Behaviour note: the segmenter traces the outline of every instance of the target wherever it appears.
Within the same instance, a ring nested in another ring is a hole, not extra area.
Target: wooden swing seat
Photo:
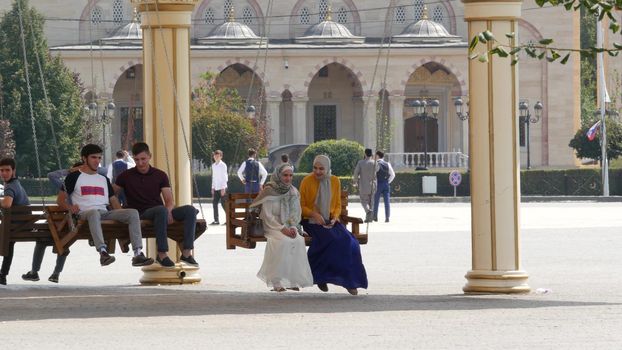
[[[249,201],[256,197],[258,194],[238,193],[228,193],[226,199],[225,207],[226,213],[226,249],[236,249],[236,247],[254,249],[257,242],[266,242],[266,237],[253,237],[249,236],[248,231],[249,224],[246,218],[248,211]],[[363,223],[363,219],[349,216],[348,215],[347,207],[348,203],[348,193],[342,190],[341,197],[341,211],[340,222],[347,226],[350,225],[349,230],[356,239],[362,244],[367,244],[368,238],[368,234],[360,234],[359,225]],[[305,239],[307,246],[311,244],[311,237],[306,236]],[[253,210],[250,215],[257,215]]]
[[[0,255],[5,256],[9,254],[9,246],[11,242],[23,242],[40,241],[49,242],[56,254],[66,254],[72,244],[78,240],[88,240],[92,242],[87,220],[78,220],[74,230],[70,229],[72,220],[68,212],[55,205],[46,206],[38,205],[30,206],[18,206],[1,210],[2,214],[0,221]],[[115,241],[119,241],[122,252],[129,252],[129,234],[128,225],[120,222],[109,220],[102,220],[102,231],[110,253],[115,253]],[[181,246],[183,242],[183,222],[175,222],[168,225],[168,237],[176,242]],[[155,238],[155,232],[152,222],[148,220],[141,220],[141,230],[143,238]],[[206,220],[198,219],[196,225],[196,238],[206,231]]]

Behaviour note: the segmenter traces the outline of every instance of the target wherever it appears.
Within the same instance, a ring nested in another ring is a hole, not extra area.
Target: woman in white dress
[[[257,276],[266,283],[268,287],[275,291],[282,292],[288,289],[296,290],[313,285],[313,277],[308,261],[302,229],[300,225],[301,216],[300,195],[297,189],[292,185],[293,175],[293,170],[290,164],[282,164],[276,168],[269,181],[251,204],[251,207],[261,206],[260,218],[262,219],[267,242],[263,262]]]

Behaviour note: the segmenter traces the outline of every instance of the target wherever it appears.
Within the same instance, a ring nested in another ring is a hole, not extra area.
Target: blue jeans
[[[378,181],[377,185],[377,189],[374,196],[374,209],[373,207],[374,215],[374,219],[377,220],[378,215],[378,211],[380,196],[382,195],[384,203],[385,215],[385,219],[389,219],[390,215],[390,187],[388,181]]]
[[[260,191],[260,187],[259,182],[246,182],[245,185],[245,193],[259,193]]]
[[[153,222],[155,232],[157,248],[158,252],[168,252],[167,232],[168,222],[168,210],[163,206],[157,206],[145,210],[140,216],[141,219],[150,220]],[[177,207],[172,210],[172,216],[175,221],[184,221],[184,234],[183,249],[193,249],[193,245],[195,239],[196,217],[198,210],[190,205],[184,205],[186,206]]]

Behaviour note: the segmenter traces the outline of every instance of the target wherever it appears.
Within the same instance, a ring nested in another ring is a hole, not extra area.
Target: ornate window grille
[[[423,0],[415,0],[414,3],[413,9],[414,13],[414,20],[417,21],[421,20],[423,16],[424,3]]]
[[[318,15],[319,13],[319,21],[317,22],[321,22],[326,20],[328,12],[328,4],[327,0],[320,0],[318,8],[319,8]]]
[[[232,0],[225,0],[223,8],[224,13],[223,18],[227,19],[228,18],[229,18],[230,13],[233,6]]]
[[[337,19],[338,23],[345,24],[348,22],[348,14],[347,10],[343,7],[342,7],[338,10],[337,15]]]
[[[244,24],[249,25],[253,23],[254,17],[255,17],[253,12],[250,8],[246,7],[245,7],[242,14],[243,22]]]
[[[300,24],[304,24],[306,25],[310,24],[310,15],[309,10],[307,7],[303,7],[300,11],[299,18],[300,16]]]
[[[119,23],[123,22],[124,18],[124,10],[123,5],[121,0],[115,0],[113,4],[113,13],[112,15],[114,23],[120,24]]]
[[[438,5],[434,7],[432,14],[432,20],[435,22],[439,23],[444,24],[445,14],[445,12],[443,6],[439,5]]]
[[[94,7],[91,12],[91,23],[94,24],[99,24],[102,22],[103,12],[102,14],[102,9],[98,7]]]
[[[213,9],[213,8],[209,7],[211,8],[206,9],[204,13],[204,22],[207,24],[214,24],[215,22],[215,13]]]
[[[406,12],[404,6],[400,6],[395,9],[395,22],[401,24],[406,22]]]

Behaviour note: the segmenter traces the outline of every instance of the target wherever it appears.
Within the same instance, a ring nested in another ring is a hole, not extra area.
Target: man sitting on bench
[[[199,266],[191,254],[194,247],[196,224],[198,210],[191,205],[186,205],[175,208],[172,190],[167,173],[149,165],[152,156],[147,143],[139,142],[132,146],[132,153],[136,166],[120,174],[116,180],[114,187],[116,191],[123,189],[126,195],[127,207],[135,209],[140,213],[140,218],[153,221],[158,254],[156,260],[163,267],[171,268],[176,265],[168,256],[167,227],[174,221],[184,221],[184,237],[181,261],[193,266]]]
[[[147,258],[142,252],[142,236],[138,212],[133,209],[122,209],[116,197],[108,178],[97,173],[98,166],[101,160],[103,151],[98,145],[88,144],[81,149],[81,157],[84,164],[75,172],[69,174],[65,180],[65,192],[60,192],[57,199],[58,205],[74,214],[79,214],[80,219],[88,221],[90,231],[96,248],[100,255],[100,263],[103,267],[115,261],[115,257],[108,254],[102,231],[101,220],[115,220],[128,224],[131,242],[134,253],[132,260],[132,266],[145,266],[150,265],[154,262],[152,258]],[[68,203],[66,196],[70,196],[72,205]],[[113,210],[108,210],[108,205],[112,206]]]

